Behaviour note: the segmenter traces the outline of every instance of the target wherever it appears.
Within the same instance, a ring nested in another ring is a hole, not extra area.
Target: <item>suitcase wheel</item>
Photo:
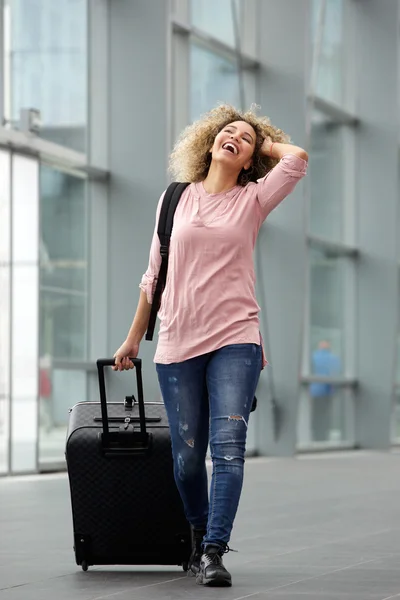
[[[86,560],[83,560],[81,564],[82,569],[84,572],[88,571],[88,564]]]

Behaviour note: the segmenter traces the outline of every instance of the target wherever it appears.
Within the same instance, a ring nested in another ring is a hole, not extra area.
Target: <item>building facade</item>
[[[261,229],[255,255],[262,332],[270,365],[262,374],[257,394],[260,403],[249,424],[248,453],[289,456],[312,449],[388,448],[400,440],[399,265],[399,0],[349,0],[99,0],[2,0],[0,15],[0,68],[2,125],[0,129],[0,475],[64,468],[65,434],[69,408],[78,402],[98,399],[95,359],[112,355],[124,339],[137,306],[139,280],[146,269],[157,201],[168,182],[168,155],[181,129],[221,101],[245,109],[254,104],[310,153],[309,172],[290,197],[275,210]],[[161,400],[153,360],[156,343],[141,342],[146,400]],[[107,378],[110,399],[120,399],[133,388],[132,373],[111,374]]]

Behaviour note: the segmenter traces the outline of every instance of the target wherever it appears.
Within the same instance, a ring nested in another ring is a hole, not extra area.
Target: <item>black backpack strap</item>
[[[160,242],[161,264],[158,276],[152,304],[146,336],[146,340],[151,341],[153,337],[156,320],[161,303],[161,297],[165,287],[167,275],[169,254],[170,239],[173,226],[174,215],[181,196],[183,192],[190,183],[185,183],[173,182],[168,187],[165,194],[161,208],[157,231]]]

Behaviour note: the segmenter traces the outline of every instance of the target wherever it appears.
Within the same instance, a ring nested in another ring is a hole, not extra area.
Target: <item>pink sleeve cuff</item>
[[[301,178],[305,176],[307,172],[307,168],[308,164],[305,160],[295,155],[291,154],[285,154],[280,160],[274,168],[270,171],[262,178],[258,179],[257,182],[260,183],[267,179],[270,174],[278,167],[280,171],[289,175],[295,178]]]
[[[287,154],[282,157],[280,162],[282,167],[285,172],[289,173],[294,176],[303,177],[307,172],[308,162],[301,158],[295,155],[291,154]]]
[[[139,283],[139,288],[146,294],[147,300],[149,304],[152,304],[157,280],[155,276],[150,276],[146,274],[144,274],[142,278],[140,285]]]

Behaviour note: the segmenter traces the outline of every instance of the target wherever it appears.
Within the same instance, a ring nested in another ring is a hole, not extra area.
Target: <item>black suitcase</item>
[[[141,359],[134,359],[137,382],[138,401],[134,396],[125,397],[125,402],[107,404],[105,386],[104,367],[114,365],[114,359],[103,359],[97,361],[101,402],[80,402],[71,409],[66,444],[66,457],[71,495],[76,563],[86,572],[89,565],[127,564],[131,565],[148,564],[181,565],[186,571],[191,550],[190,527],[184,515],[182,503],[174,479],[170,435],[165,408],[162,403],[144,403]]]

